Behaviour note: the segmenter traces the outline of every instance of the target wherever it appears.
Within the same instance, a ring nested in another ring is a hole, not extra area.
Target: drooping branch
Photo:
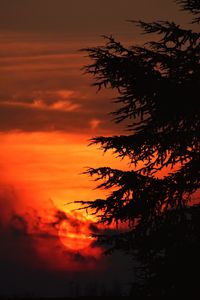
[[[173,130],[173,132],[168,132],[166,133],[162,132],[155,134],[150,133],[152,132],[144,132],[132,135],[121,136],[105,137],[100,136],[92,139],[91,144],[100,144],[103,151],[113,150],[114,154],[122,158],[129,157],[132,163],[136,168],[139,164],[143,163],[142,171],[147,175],[152,175],[156,170],[160,170],[164,167],[169,167],[173,168],[179,161],[182,164],[189,160],[193,157],[193,153],[199,150],[199,131],[195,130],[186,132]],[[140,169],[137,171],[140,172]]]
[[[200,1],[198,0],[176,0],[177,3],[180,4],[183,10],[187,10],[191,12],[192,14],[196,16],[196,17],[193,21],[193,23],[199,23],[200,21]]]
[[[105,200],[86,201],[76,202],[83,205],[83,208],[91,209],[98,215],[100,222],[110,224],[113,222],[128,222],[133,228],[138,222],[143,223],[151,221],[168,209],[183,207],[187,203],[190,198],[190,195],[196,191],[200,186],[200,171],[198,167],[199,160],[199,156],[197,153],[191,161],[187,163],[181,168],[175,172],[161,179],[145,176],[135,171],[125,171],[104,167],[95,169],[93,168],[88,169],[87,173],[91,176],[94,176],[96,181],[102,181],[96,188],[108,189],[112,190],[110,194]]]

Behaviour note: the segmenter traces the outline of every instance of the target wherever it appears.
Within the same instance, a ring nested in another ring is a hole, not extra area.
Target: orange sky
[[[85,175],[80,175],[86,167],[111,166],[118,168],[127,168],[127,162],[114,159],[111,153],[104,155],[94,147],[87,147],[89,139],[93,136],[119,134],[123,132],[123,127],[112,122],[108,113],[116,109],[113,103],[109,100],[115,95],[109,91],[97,94],[95,88],[91,87],[92,79],[85,75],[80,69],[89,62],[84,53],[78,49],[99,45],[105,43],[99,35],[112,34],[126,44],[140,43],[147,38],[138,34],[138,30],[124,20],[131,19],[140,19],[153,20],[157,17],[167,19],[177,17],[180,22],[185,23],[186,19],[184,14],[180,15],[174,1],[144,0],[107,1],[103,0],[97,4],[91,0],[80,1],[50,0],[37,1],[16,0],[11,4],[6,0],[1,0],[0,23],[0,136],[1,143],[0,152],[0,242],[2,246],[0,250],[0,264],[6,267],[11,264],[46,270],[102,270],[110,263],[102,258],[102,250],[88,235],[99,230],[93,223],[93,219],[85,213],[81,215],[71,211],[74,207],[65,203],[77,200],[91,200],[105,195],[105,191],[94,190],[95,184]],[[15,254],[10,250],[15,248]]]
[[[66,249],[68,258],[63,257],[63,251],[59,250],[53,264],[51,258],[53,254],[49,249],[53,246],[52,239],[36,239],[33,243],[37,253],[44,263],[54,268],[70,270],[71,269],[94,268],[98,263],[94,261],[100,257],[101,249],[90,247],[93,242],[89,237],[92,232],[89,228],[92,221],[84,212],[84,220],[77,220],[81,225],[77,231],[70,226],[69,221],[60,219],[57,226],[52,233],[48,224],[45,228],[41,225],[35,230],[31,229],[36,220],[40,219],[40,223],[52,223],[58,210],[74,219],[73,205],[66,205],[66,203],[78,200],[90,200],[106,193],[94,190],[95,184],[85,175],[80,175],[87,166],[97,167],[101,164],[117,166],[110,154],[104,156],[94,147],[87,148],[90,137],[99,134],[112,134],[117,127],[110,122],[108,112],[114,107],[106,100],[112,94],[97,95],[95,89],[90,87],[90,81],[88,77],[83,75],[80,69],[87,61],[83,54],[78,51],[82,46],[77,39],[58,37],[53,38],[46,35],[14,33],[0,33],[2,44],[0,51],[1,72],[0,91],[0,135],[1,141],[0,158],[0,204],[3,208],[3,217],[5,228],[9,228],[13,215],[17,214],[21,217],[13,227],[18,230],[26,224],[28,235],[38,236],[39,231],[49,231],[50,236],[57,236],[57,244],[59,249]],[[80,250],[86,262],[81,261],[79,257],[72,260],[70,254]],[[88,41],[88,45],[98,42],[92,40]],[[88,255],[95,258],[86,260]]]
[[[0,195],[0,203],[3,193],[7,194],[6,198],[10,198],[10,190],[14,195],[15,200],[12,200],[11,207],[7,207],[7,203],[4,203],[3,211],[7,212],[7,219],[5,223],[9,223],[12,218],[12,212],[22,217],[28,225],[28,234],[35,235],[48,232],[49,236],[57,236],[57,240],[56,244],[59,244],[59,249],[66,248],[67,253],[80,251],[86,258],[88,254],[96,259],[100,258],[102,252],[100,248],[91,248],[90,245],[93,241],[90,237],[91,233],[90,226],[95,220],[84,212],[82,216],[73,211],[78,206],[70,205],[65,205],[69,202],[76,200],[91,200],[105,195],[105,191],[98,191],[94,190],[95,184],[85,175],[80,174],[88,166],[99,166],[99,164],[123,167],[127,165],[123,162],[115,162],[110,154],[104,155],[92,146],[89,150],[87,146],[89,137],[88,135],[69,134],[58,132],[39,132],[33,133],[17,132],[1,133],[0,165],[1,171],[0,184],[2,192]],[[52,253],[52,239],[41,239],[35,238],[35,246],[40,257],[45,262],[49,261],[49,268],[57,268],[70,270],[86,268],[97,267],[96,263],[92,262],[82,263],[67,259],[63,255],[61,250],[57,251],[57,255],[54,254],[53,266],[51,261]],[[52,230],[50,225],[55,221],[57,210],[67,215],[66,220],[61,218],[58,222],[57,226]],[[70,223],[72,219],[77,219],[78,231]],[[40,225],[35,230],[35,221],[40,217]],[[17,231],[22,225],[21,220],[17,227]]]
[[[55,211],[59,210],[68,214],[74,207],[65,204],[77,200],[91,200],[105,195],[105,191],[94,190],[95,184],[85,175],[80,175],[87,167],[112,166],[116,168],[127,168],[127,162],[115,159],[111,153],[104,155],[94,147],[87,147],[90,138],[97,135],[106,135],[119,134],[123,132],[122,126],[113,123],[108,113],[115,109],[114,104],[107,100],[114,96],[109,92],[103,92],[97,95],[95,89],[90,86],[92,80],[87,76],[83,76],[80,68],[88,62],[83,53],[76,51],[83,46],[76,38],[51,37],[47,35],[12,33],[6,34],[2,32],[0,36],[2,43],[0,51],[1,74],[0,89],[0,137],[1,141],[0,156],[0,185],[3,192],[11,188],[17,196],[17,200],[12,205],[12,210],[18,213],[26,213],[30,210],[35,209],[40,212],[49,211],[42,214],[42,218],[54,217]],[[99,43],[100,39],[94,40],[88,38],[85,42],[88,46]],[[74,251],[79,248],[74,239]],[[92,220],[84,213],[86,220]],[[89,236],[91,231],[85,230]],[[57,236],[60,229],[57,227]]]
[[[88,147],[89,135],[68,134],[59,132],[51,132],[19,133],[5,133],[0,135],[1,139],[1,148],[0,150],[1,160],[0,164],[2,172],[1,181],[7,184],[12,184],[18,190],[32,195],[35,199],[39,198],[38,203],[42,203],[42,199],[46,200],[51,199],[59,209],[65,209],[65,203],[77,200],[91,200],[97,195],[97,191],[94,191],[95,184],[86,175],[80,174],[90,166],[98,167],[100,164],[104,166],[127,167],[127,163],[118,159],[115,160],[110,152],[104,155],[94,146]],[[102,195],[105,193],[102,190]]]

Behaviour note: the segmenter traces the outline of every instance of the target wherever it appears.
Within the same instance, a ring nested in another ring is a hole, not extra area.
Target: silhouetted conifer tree
[[[87,173],[95,177],[95,181],[101,181],[97,188],[112,190],[106,199],[97,199],[93,201],[78,201],[84,208],[91,209],[99,218],[101,222],[107,224],[124,222],[128,223],[130,230],[117,236],[97,236],[101,242],[105,241],[112,244],[113,248],[134,249],[140,249],[139,255],[147,258],[149,274],[153,275],[153,268],[157,266],[155,261],[149,259],[149,254],[157,252],[155,259],[162,256],[161,250],[165,251],[165,257],[171,261],[168,244],[171,240],[165,235],[165,246],[159,248],[157,238],[161,237],[175,219],[180,220],[180,224],[170,229],[172,234],[180,225],[185,217],[184,213],[192,194],[199,188],[199,178],[200,154],[199,150],[200,120],[199,92],[200,82],[200,33],[189,29],[184,29],[172,22],[156,22],[148,23],[141,21],[133,22],[147,34],[159,35],[159,39],[149,42],[142,46],[125,47],[111,36],[106,38],[106,42],[104,46],[85,49],[93,63],[85,68],[86,72],[94,76],[94,84],[98,89],[109,88],[117,90],[119,95],[115,101],[120,105],[119,109],[113,112],[114,119],[116,123],[124,122],[128,128],[128,134],[108,137],[102,136],[93,138],[91,143],[100,145],[103,151],[113,150],[114,154],[121,158],[129,157],[132,166],[130,170],[124,171],[107,167],[93,168],[88,169]],[[183,10],[187,10],[194,14],[193,22],[198,27],[200,7],[200,0],[177,0]],[[164,294],[169,287],[173,290],[174,280],[166,287],[162,286]],[[171,169],[163,178],[157,175],[167,169]],[[174,246],[175,252],[181,250],[180,244],[178,247]],[[159,277],[162,271],[158,271],[154,279]],[[150,237],[153,243],[148,243]],[[162,234],[158,235],[161,229]],[[176,217],[171,217],[175,213]]]
[[[169,208],[179,208],[186,205],[191,196],[199,187],[199,129],[200,117],[199,97],[200,75],[200,47],[199,43],[200,33],[181,28],[174,23],[166,22],[147,23],[140,21],[134,23],[139,26],[148,34],[152,33],[162,35],[160,40],[147,43],[143,46],[134,46],[126,48],[112,37],[106,37],[107,41],[105,46],[86,49],[94,63],[86,67],[86,72],[93,75],[95,79],[94,85],[99,89],[105,87],[119,90],[119,96],[116,100],[122,107],[113,113],[116,122],[128,121],[129,135],[124,135],[107,137],[101,136],[92,139],[92,144],[100,144],[104,152],[111,149],[121,158],[129,157],[133,168],[127,172],[107,167],[91,168],[86,173],[103,182],[97,187],[107,189],[115,188],[107,199],[98,199],[94,201],[80,202],[87,207],[95,210],[103,223],[120,222],[129,222],[130,226],[151,220]],[[191,1],[178,1],[184,8],[194,10],[196,14],[198,1]],[[161,179],[157,177],[158,171],[162,171],[165,167],[172,168],[173,172]]]
[[[142,263],[143,261],[143,274],[140,269],[139,272],[140,284],[133,285],[132,292],[134,296],[137,290],[138,295],[159,297],[163,296],[167,296],[171,299],[175,296],[182,299],[195,299],[200,292],[199,279],[198,275],[200,267],[200,261],[199,257],[200,249],[200,205],[196,205],[179,210],[169,210],[163,215],[157,218],[153,228],[141,236],[141,231],[135,232],[134,246],[137,251],[137,256]]]

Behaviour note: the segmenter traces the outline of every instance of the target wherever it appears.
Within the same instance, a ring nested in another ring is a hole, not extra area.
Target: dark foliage
[[[199,0],[176,0],[176,2],[180,4],[182,6],[183,10],[187,10],[191,12],[192,14],[196,16],[197,17],[193,20],[194,24],[195,22],[198,23],[200,22],[200,9],[199,9],[200,7]]]
[[[200,156],[199,138],[200,132],[200,114],[199,97],[200,75],[200,33],[189,29],[184,29],[172,22],[159,22],[147,23],[142,21],[132,22],[143,29],[144,33],[159,36],[157,40],[151,41],[142,46],[125,47],[111,36],[105,37],[107,43],[103,46],[85,49],[93,63],[85,68],[86,72],[94,76],[94,85],[100,90],[104,88],[116,89],[119,95],[115,101],[121,107],[112,113],[116,123],[124,122],[128,128],[128,134],[124,135],[106,137],[102,136],[93,138],[90,144],[99,144],[103,151],[113,150],[114,154],[122,159],[126,157],[130,159],[131,167],[129,171],[124,171],[105,167],[88,169],[87,173],[100,182],[98,188],[109,189],[111,194],[105,199],[97,199],[93,201],[79,201],[83,209],[87,209],[99,217],[99,221],[105,224],[118,223],[127,223],[130,230],[117,236],[95,236],[102,242],[110,243],[112,249],[120,248],[135,253],[144,263],[145,284],[142,288],[146,295],[167,295],[172,296],[180,292],[182,283],[188,286],[186,278],[192,271],[192,265],[199,265],[198,255],[199,247],[199,207],[194,205],[191,209],[188,205],[192,195],[200,186],[199,176]],[[184,10],[188,10],[196,16],[193,22],[199,22],[200,1],[190,0],[177,1]],[[194,280],[189,280],[190,285],[188,290],[198,283]],[[164,170],[166,175],[160,176]],[[185,272],[182,271],[184,263]]]
[[[199,255],[200,247],[200,205],[186,208],[180,211],[173,210],[169,211],[163,216],[157,219],[155,226],[147,234],[145,231],[144,239],[142,240],[139,232],[135,240],[135,248],[138,240],[137,248],[139,249],[138,256],[142,261],[146,263],[144,270],[144,284],[140,286],[140,292],[145,295],[154,296],[166,296],[171,297],[176,296],[189,298],[194,297],[199,294],[199,289],[198,276],[200,265]]]
[[[104,167],[88,170],[89,175],[96,176],[96,180],[104,180],[98,188],[113,189],[107,199],[98,199],[93,202],[82,202],[87,208],[96,209],[101,221],[105,223],[129,221],[132,226],[141,222],[152,220],[166,210],[174,207],[179,208],[184,206],[199,186],[199,156],[200,114],[199,97],[200,75],[200,33],[184,29],[174,23],[164,22],[147,23],[140,21],[135,23],[139,26],[148,34],[154,33],[161,36],[158,41],[149,42],[142,46],[134,46],[126,48],[112,37],[106,37],[107,42],[104,46],[86,49],[94,63],[86,67],[86,72],[93,75],[95,80],[94,85],[100,89],[104,87],[118,90],[119,95],[116,101],[122,107],[113,113],[116,122],[128,122],[129,135],[105,137],[101,136],[93,138],[91,143],[100,145],[103,151],[112,149],[119,158],[129,157],[133,168],[129,171],[123,171]],[[173,171],[161,179],[156,175],[166,167]],[[186,5],[186,1],[182,1],[182,5]]]

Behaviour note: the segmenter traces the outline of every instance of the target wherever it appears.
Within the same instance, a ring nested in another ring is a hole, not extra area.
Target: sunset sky
[[[2,267],[0,271],[0,294],[19,294],[32,293],[36,295],[56,295],[73,294],[71,282],[82,282],[82,274],[86,274],[84,284],[88,285],[92,278],[104,285],[110,280],[124,282],[120,275],[129,263],[129,258],[123,258],[121,262],[117,253],[111,258],[102,257],[102,250],[88,235],[105,229],[98,228],[90,216],[73,211],[74,206],[66,204],[75,200],[91,200],[104,195],[104,191],[94,190],[95,184],[86,176],[81,174],[87,166],[97,167],[106,165],[126,168],[128,164],[114,159],[110,153],[104,155],[94,147],[88,147],[88,141],[92,136],[117,134],[124,129],[120,126],[112,123],[108,113],[115,109],[110,100],[114,95],[109,91],[97,94],[95,88],[91,87],[92,79],[88,76],[83,74],[82,67],[89,63],[85,53],[78,51],[82,48],[104,44],[103,35],[112,35],[127,45],[142,43],[147,37],[139,34],[139,30],[125,20],[174,20],[178,23],[187,24],[187,15],[179,10],[172,0],[125,0],[121,1],[107,0],[96,1],[92,0],[0,0],[0,137],[1,141],[0,156],[0,244],[0,263]],[[43,279],[43,286],[39,283]],[[35,286],[31,283],[35,280]]]

